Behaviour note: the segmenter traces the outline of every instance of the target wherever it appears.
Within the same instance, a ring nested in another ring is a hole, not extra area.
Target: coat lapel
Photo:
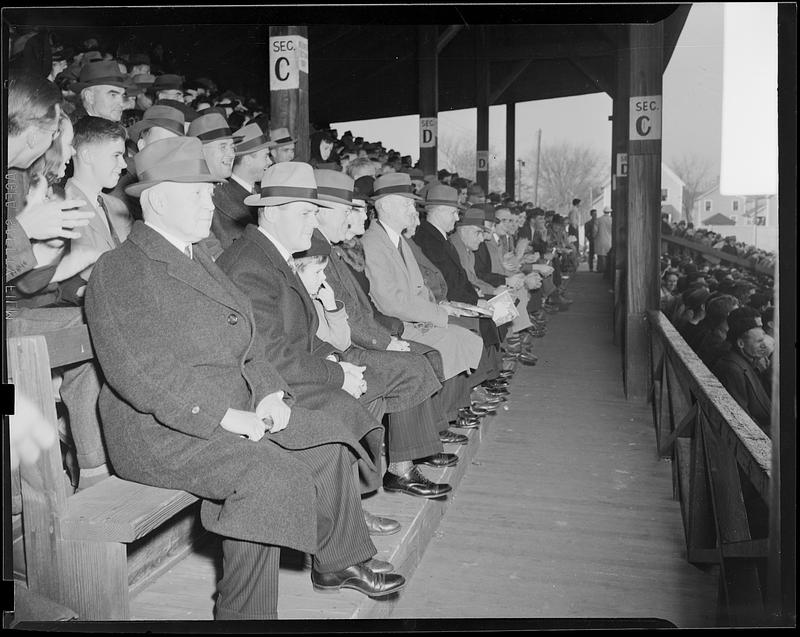
[[[109,250],[116,247],[113,241],[109,230],[101,217],[103,213],[91,202],[89,198],[78,186],[74,181],[69,180],[66,186],[65,191],[67,198],[78,198],[84,200],[86,209],[93,211],[95,215],[89,222],[84,231],[90,232],[94,238],[91,243],[95,246],[100,247],[104,246]]]

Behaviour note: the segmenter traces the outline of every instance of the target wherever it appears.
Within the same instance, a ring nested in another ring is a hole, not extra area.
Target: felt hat
[[[149,56],[145,53],[133,53],[130,57],[129,62],[131,66],[142,65],[150,65],[151,61]]]
[[[233,135],[229,127],[226,119],[221,115],[217,113],[210,113],[198,117],[190,124],[187,135],[197,137],[204,144],[227,139],[233,140]]]
[[[752,307],[744,306],[735,309],[730,312],[727,317],[728,330],[727,339],[732,343],[736,343],[737,339],[741,337],[751,329],[758,327],[762,327],[762,321],[760,313]]]
[[[156,92],[162,90],[183,90],[183,79],[181,76],[174,74],[164,74],[156,77],[155,78],[152,89]]]
[[[606,206],[603,208],[603,212],[606,213],[610,213],[612,212],[612,208],[610,206]]]
[[[210,172],[203,154],[201,141],[193,137],[176,137],[160,140],[148,145],[135,155],[134,160],[136,171],[139,181],[130,185],[125,188],[126,194],[137,197],[145,190],[162,182],[195,183],[211,183],[222,181]]]
[[[368,199],[372,196],[375,178],[369,175],[365,175],[355,180],[354,185],[354,196],[360,196],[364,199]]]
[[[318,229],[314,229],[311,238],[311,244],[309,248],[303,251],[298,252],[293,255],[296,258],[319,256],[329,257],[331,253],[331,244]]]
[[[121,88],[125,88],[125,80],[116,61],[112,60],[109,61],[99,60],[84,64],[80,71],[78,81],[71,86],[72,90],[77,92],[92,86],[103,85],[115,86]]]
[[[155,81],[155,76],[149,73],[142,73],[131,76],[131,81],[141,87],[147,89],[151,87]]]
[[[193,109],[182,101],[170,99],[161,99],[156,102],[156,104],[168,105],[179,110],[183,113],[186,122],[192,122],[199,117],[199,114]]]
[[[131,140],[137,141],[143,132],[153,127],[161,127],[180,136],[184,136],[184,117],[181,111],[172,107],[161,104],[157,104],[150,107],[145,111],[142,119],[131,126],[128,130],[128,135]]]
[[[409,174],[403,173],[386,173],[376,178],[373,184],[373,193],[371,197],[371,201],[376,201],[381,198],[391,195],[398,195],[418,201],[423,199],[414,193]]]
[[[475,226],[483,229],[485,217],[484,211],[482,207],[474,207],[467,209],[456,224],[456,227],[471,226]]]
[[[133,82],[131,78],[126,77],[125,81],[125,85],[126,97],[135,97],[145,92],[145,88]]]
[[[274,148],[294,144],[295,140],[291,136],[287,128],[283,127],[275,130],[270,130],[270,140]]]
[[[235,142],[234,147],[235,156],[240,156],[255,152],[262,149],[272,147],[272,144],[267,136],[258,125],[254,123],[250,123],[233,133]]]
[[[261,180],[261,193],[251,195],[244,199],[244,204],[250,206],[278,206],[293,202],[308,202],[329,209],[329,204],[319,198],[314,172],[310,164],[292,161],[273,164],[267,168]]]
[[[495,206],[491,203],[485,203],[482,207],[484,211],[485,221],[496,222]]]
[[[353,203],[354,180],[349,176],[342,172],[326,169],[314,169],[314,176],[317,186],[318,195],[320,199],[348,206]]]
[[[459,199],[458,190],[451,186],[436,183],[428,186],[424,201],[421,205],[426,208],[430,206],[437,205],[451,206],[463,211],[467,207],[459,203]]]

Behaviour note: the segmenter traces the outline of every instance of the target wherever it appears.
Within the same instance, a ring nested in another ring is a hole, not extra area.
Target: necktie
[[[402,245],[402,239],[403,238],[399,239],[397,248],[404,263],[405,265],[405,259],[403,254]]]
[[[121,243],[114,227],[111,221],[107,208],[103,199],[101,195],[97,195],[97,202],[99,207],[102,211],[105,216],[106,221],[108,225],[111,237],[115,247],[120,245]]]
[[[190,259],[194,259],[193,258],[191,247],[192,246],[188,245],[184,248],[184,254],[190,258]]]

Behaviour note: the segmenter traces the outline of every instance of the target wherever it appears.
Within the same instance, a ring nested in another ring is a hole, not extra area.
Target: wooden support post
[[[438,59],[437,46],[439,37],[437,25],[422,25],[417,27],[418,35],[418,68],[419,72],[418,87],[418,93],[420,124],[420,152],[419,167],[425,175],[437,174],[438,134],[437,118],[438,114]]]
[[[299,161],[307,161],[310,157],[309,121],[308,58],[307,26],[269,26],[270,105],[270,127],[274,130],[285,126],[296,141],[295,150],[295,158]]]
[[[613,97],[611,178],[612,184],[611,206],[613,211],[612,220],[612,241],[614,248],[614,257],[607,267],[613,268],[614,310],[614,345],[624,344],[624,330],[626,311],[625,290],[625,274],[627,258],[627,237],[628,183],[627,168],[629,101],[630,95],[630,56],[628,30],[627,26],[617,26],[616,78],[616,89]],[[624,374],[624,361],[625,351],[623,346],[621,350],[621,361]],[[603,214],[598,210],[598,216]]]
[[[486,56],[486,46],[485,27],[481,26],[475,28],[476,34],[476,88],[477,120],[476,175],[476,181],[488,196],[489,170],[489,159],[488,155],[489,139],[489,101],[490,79],[489,63]]]
[[[660,175],[661,171],[661,109],[663,54],[663,22],[654,24],[633,24],[629,26],[630,42],[630,102],[628,124],[628,194],[626,296],[627,308],[625,328],[624,375],[626,398],[633,400],[646,400],[648,384],[648,339],[646,310],[659,308]]]
[[[512,102],[506,104],[506,168],[505,191],[511,197],[516,199],[515,191],[516,185],[515,179],[516,169],[516,156],[515,141],[516,129],[515,125],[516,103]]]

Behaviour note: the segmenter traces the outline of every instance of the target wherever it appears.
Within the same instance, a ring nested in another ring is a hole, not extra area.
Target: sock
[[[402,476],[409,472],[413,468],[413,463],[410,461],[402,461],[400,462],[393,462],[389,463],[388,468],[389,472],[395,475]]]

